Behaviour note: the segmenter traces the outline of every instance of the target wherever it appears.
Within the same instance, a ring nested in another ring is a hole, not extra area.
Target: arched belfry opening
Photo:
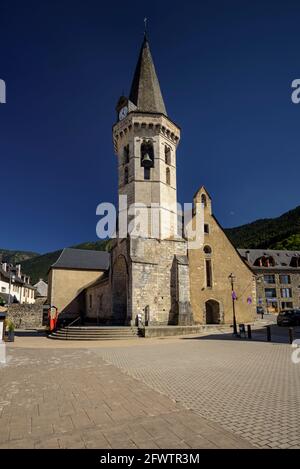
[[[141,145],[141,165],[145,168],[149,168],[154,167],[154,150],[153,143],[151,140],[147,140],[149,141],[144,140]]]
[[[126,259],[123,255],[118,256],[118,257],[113,265],[112,274],[112,282],[113,314],[113,321],[115,325],[125,325],[127,321],[127,311],[128,289],[128,271]]]
[[[221,313],[220,303],[217,301],[212,299],[205,302],[205,323],[208,324],[219,324],[222,322]]]

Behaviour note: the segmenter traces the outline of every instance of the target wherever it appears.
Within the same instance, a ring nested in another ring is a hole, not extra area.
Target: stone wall
[[[256,316],[256,290],[254,277],[252,272],[239,255],[212,214],[211,200],[206,190],[202,187],[194,199],[199,201],[204,195],[206,202],[204,208],[204,222],[207,226],[207,231],[204,235],[204,245],[196,249],[189,249],[188,255],[189,259],[191,294],[191,300],[194,319],[197,324],[205,324],[211,322],[230,324],[233,320],[231,285],[229,277],[231,273],[235,276],[234,288],[237,298],[235,303],[237,323],[252,322]],[[208,273],[206,268],[210,265],[210,282],[207,282]]]
[[[127,324],[135,324],[137,315],[141,314],[143,322],[148,320],[149,325],[159,325],[178,324],[179,312],[179,302],[185,303],[189,303],[189,285],[187,273],[188,271],[188,265],[182,266],[176,275],[177,264],[176,261],[176,256],[186,256],[187,252],[187,243],[183,240],[164,240],[152,239],[133,238],[124,240],[115,245],[112,251],[112,267],[120,255],[126,258],[129,272],[129,276],[127,296]],[[181,280],[185,278],[183,288],[178,288],[176,282]]]
[[[224,333],[233,332],[229,325],[194,325],[192,326],[153,326],[142,328],[140,330],[141,336],[146,338],[150,338],[170,336],[182,336],[192,334],[198,334],[209,333],[214,334],[218,333],[220,334]]]
[[[45,299],[36,299],[36,303],[31,305],[27,304],[13,304],[9,306],[8,310],[7,319],[11,319],[14,324],[16,329],[33,329],[42,327],[43,305],[45,303]]]
[[[86,321],[98,324],[103,325],[111,324],[112,320],[111,313],[111,291],[109,278],[102,280],[87,288],[86,293],[86,307],[85,311],[86,315]]]

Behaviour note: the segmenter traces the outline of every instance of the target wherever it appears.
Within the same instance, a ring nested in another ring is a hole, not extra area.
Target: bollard
[[[267,328],[267,341],[269,341],[270,343],[271,339],[271,327],[269,326],[267,326],[266,330]]]
[[[252,339],[252,335],[251,326],[249,323],[247,326],[247,331],[248,339]]]
[[[289,343],[292,344],[294,339],[294,331],[292,327],[290,327],[289,330]]]

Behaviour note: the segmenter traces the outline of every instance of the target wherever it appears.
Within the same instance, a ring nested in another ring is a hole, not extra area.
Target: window
[[[1,292],[4,293],[6,292],[6,288],[5,287],[1,287]]]
[[[206,196],[207,195],[203,194],[201,196],[201,202],[205,208],[207,205],[207,201]]]
[[[99,307],[99,311],[102,311],[103,303],[103,294],[99,295],[101,296],[98,296]]]
[[[290,288],[281,288],[281,297],[284,298],[291,298],[292,296],[292,289]]]
[[[296,268],[300,267],[300,257],[294,257],[296,256],[292,257],[290,264],[291,267],[296,267]]]
[[[129,177],[128,172],[128,167],[125,167],[124,174],[124,185],[128,184]]]
[[[206,277],[206,286],[209,288],[213,287],[212,286],[212,269],[211,260],[206,259],[205,261]]]
[[[293,303],[291,302],[282,302],[281,305],[282,305],[282,309],[292,309],[293,307]]]
[[[275,275],[264,275],[264,283],[269,284],[275,284]]]
[[[171,149],[169,147],[165,146],[165,164],[170,165],[171,163]]]
[[[206,245],[203,249],[205,254],[211,254],[212,252],[212,250],[210,246]]]
[[[209,234],[209,225],[208,224],[204,224],[204,232],[205,234]]]
[[[151,168],[146,168],[145,166],[144,171],[144,180],[150,180],[151,176]]]
[[[279,278],[281,284],[289,284],[291,283],[290,279],[290,275],[280,275]]]
[[[89,307],[92,308],[92,295],[89,295]]]
[[[266,288],[265,290],[265,294],[266,298],[276,298],[276,288]]]
[[[129,162],[129,144],[125,146],[123,152],[123,154],[124,164],[128,164]]]
[[[274,257],[268,256],[263,256],[255,260],[254,266],[265,267],[271,267],[275,266],[275,262],[273,258]]]
[[[168,166],[166,169],[166,184],[169,185],[171,184],[170,177],[170,170]]]

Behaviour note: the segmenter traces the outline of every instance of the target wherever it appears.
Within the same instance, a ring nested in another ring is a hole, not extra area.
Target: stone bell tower
[[[146,325],[188,324],[192,322],[190,303],[189,270],[187,255],[187,243],[178,232],[177,223],[176,151],[180,138],[180,129],[168,117],[151,54],[148,40],[145,34],[134,75],[129,97],[122,96],[116,106],[117,118],[113,128],[113,142],[118,161],[119,225],[118,234],[111,255],[112,322],[119,324],[134,324],[137,316],[141,315]],[[120,202],[120,196],[127,196],[127,207]],[[127,216],[129,224],[125,231],[122,222]],[[139,232],[140,224],[147,228],[143,232]]]
[[[128,219],[133,218],[138,212],[148,229],[144,235],[150,238],[165,239],[177,237],[177,196],[176,173],[176,150],[180,137],[180,130],[168,117],[152,58],[148,41],[145,35],[134,75],[129,98],[122,96],[119,100],[116,108],[117,114],[117,122],[113,128],[113,137],[115,150],[118,158],[119,184],[119,195],[126,195],[128,204],[136,204],[136,209],[132,209]]]

